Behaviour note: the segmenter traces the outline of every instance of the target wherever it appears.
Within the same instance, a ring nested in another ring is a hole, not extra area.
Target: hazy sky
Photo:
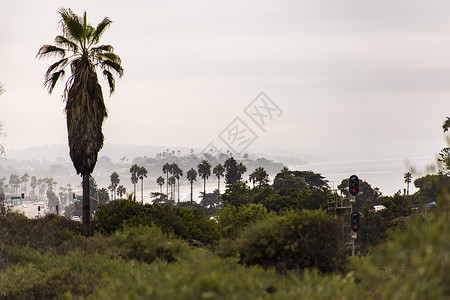
[[[61,97],[63,83],[50,96],[42,86],[44,73],[54,59],[36,60],[35,55],[42,44],[52,43],[58,33],[57,7],[68,7],[80,15],[85,9],[92,25],[97,25],[106,15],[114,22],[103,37],[103,44],[112,44],[122,59],[125,72],[124,77],[117,81],[117,91],[110,99],[105,85],[103,89],[109,116],[104,125],[105,143],[145,144],[202,148],[212,141],[223,150],[227,148],[219,136],[229,138],[227,129],[248,128],[258,137],[246,149],[251,152],[266,148],[280,148],[303,154],[319,155],[333,160],[413,158],[434,156],[445,145],[441,129],[445,116],[450,115],[450,1],[383,0],[255,1],[102,1],[1,0],[0,5],[0,79],[8,91],[0,97],[0,117],[9,135],[4,141],[8,149],[67,142],[67,132]],[[265,118],[265,128],[258,127],[245,112],[257,104],[253,100],[263,91],[278,109],[270,111],[273,119]]]

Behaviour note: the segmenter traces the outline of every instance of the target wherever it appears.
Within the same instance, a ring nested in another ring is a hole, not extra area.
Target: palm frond
[[[113,62],[120,64],[121,62],[121,60],[119,56],[114,53],[110,52],[105,52],[107,53],[98,53],[97,56],[110,61]]]
[[[66,37],[61,35],[58,35],[55,39],[55,43],[59,45],[64,46],[66,47],[74,52],[78,52],[78,48],[79,48],[77,44]]]
[[[60,8],[58,12],[60,14],[61,18],[60,24],[65,35],[74,39],[78,41],[81,41],[84,35],[84,27],[79,17],[69,9]]]
[[[44,86],[47,87],[49,93],[51,94],[58,80],[63,77],[65,73],[64,70],[62,70],[49,74],[47,77],[46,75],[46,79],[44,83]]]
[[[115,51],[114,50],[113,46],[109,45],[102,45],[100,46],[91,48],[91,51],[94,53],[111,52]]]
[[[450,127],[450,117],[446,117],[448,118],[444,121],[443,127],[444,133],[447,132]]]
[[[112,23],[112,21],[107,17],[106,17],[98,24],[93,36],[96,43],[98,43],[99,40],[101,36],[107,27],[109,27]]]
[[[52,45],[43,45],[39,50],[36,56],[36,57],[41,58],[54,55],[55,56],[65,57],[65,50],[62,48]]]
[[[89,41],[89,44],[93,44],[95,39],[94,40],[94,35],[95,29],[91,26],[87,26],[85,29],[84,36],[87,41]]]
[[[45,75],[46,78],[48,78],[52,72],[53,72],[57,69],[62,69],[66,67],[69,59],[68,58],[64,58],[51,65],[48,69]]]
[[[109,70],[114,70],[121,78],[123,75],[123,69],[119,63],[113,62],[109,60],[103,60],[101,63],[101,67],[104,69]]]
[[[105,77],[107,79],[110,90],[110,96],[115,90],[115,81],[114,77],[111,72],[110,72],[107,70],[103,70],[103,74]]]

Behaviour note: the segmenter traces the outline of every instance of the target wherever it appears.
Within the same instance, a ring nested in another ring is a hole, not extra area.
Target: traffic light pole
[[[352,256],[355,256],[355,241],[357,237],[357,232],[355,232],[351,231],[351,236],[352,252]],[[353,212],[353,203],[355,203],[356,197],[354,196],[352,196],[349,202],[350,202],[350,216],[352,216]]]

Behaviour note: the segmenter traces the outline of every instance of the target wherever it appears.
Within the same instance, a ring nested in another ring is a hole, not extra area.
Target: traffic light
[[[24,199],[24,193],[21,193],[21,198]]]
[[[40,205],[39,207],[38,205],[38,211],[42,210],[41,209]]]
[[[359,192],[359,178],[355,175],[351,175],[349,179],[349,192],[352,196],[356,196]]]
[[[73,193],[73,199],[77,198],[76,197],[75,193]]]
[[[361,220],[361,218],[359,212],[352,212],[351,215],[351,230],[355,232],[357,232],[360,226]]]

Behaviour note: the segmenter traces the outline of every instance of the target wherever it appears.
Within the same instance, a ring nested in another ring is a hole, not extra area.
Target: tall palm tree
[[[166,174],[166,185],[167,183],[166,190],[167,198],[169,198],[168,192],[169,182],[169,174],[171,167],[172,166],[168,163],[165,163],[162,168],[163,173]]]
[[[138,172],[140,168],[135,164],[130,168],[131,177],[131,181],[134,187],[134,199],[136,202],[136,184],[137,184],[139,179],[138,174]]]
[[[203,198],[205,198],[206,194],[206,181],[209,177],[211,174],[211,166],[208,161],[204,159],[201,162],[198,166],[198,173],[200,177],[204,180],[204,189]]]
[[[407,183],[407,195],[409,195],[409,184],[410,184],[412,180],[412,176],[411,172],[405,172],[404,175],[405,183]]]
[[[193,182],[196,181],[197,173],[195,170],[196,169],[191,168],[191,169],[187,171],[187,178],[191,185],[191,205],[193,202]]]
[[[215,166],[213,170],[213,174],[218,178],[218,190],[217,201],[219,201],[220,193],[220,178],[224,176],[225,171],[225,167],[221,164],[219,162],[219,164]]]
[[[115,172],[111,174],[110,178],[111,182],[112,190],[114,194],[114,199],[112,196],[112,199],[116,200],[116,189],[118,185],[120,182],[119,174],[116,172]]]
[[[176,163],[173,163],[172,166],[172,173],[175,178],[176,178],[178,185],[178,203],[180,202],[179,187],[179,180],[182,175],[183,177],[183,172]]]
[[[165,179],[161,176],[159,176],[156,181],[160,188],[160,192],[162,195],[162,187],[165,183]]]
[[[126,193],[126,189],[123,185],[119,185],[117,188],[117,193],[121,199]]]
[[[145,167],[144,168],[143,166],[139,168],[137,172],[138,177],[141,181],[141,199],[142,203],[144,199],[143,192],[143,183],[144,177],[147,178],[147,173],[148,173]]]
[[[55,45],[42,45],[36,57],[43,58],[53,55],[61,59],[50,66],[46,72],[44,84],[51,94],[58,80],[63,78],[66,66],[70,66],[71,74],[65,86],[64,99],[66,103],[65,110],[67,122],[70,155],[77,173],[82,175],[83,183],[83,233],[87,236],[92,234],[90,220],[90,196],[89,177],[93,170],[97,161],[98,153],[103,146],[104,138],[102,131],[102,124],[107,115],[107,111],[105,106],[101,87],[98,82],[96,67],[100,68],[109,85],[110,95],[115,91],[115,81],[113,73],[121,77],[123,73],[120,57],[114,53],[112,45],[98,45],[102,35],[112,22],[108,17],[104,18],[95,28],[88,23],[86,11],[82,16],[78,16],[69,9],[60,8],[58,12],[61,18],[60,25],[63,33],[54,39]]]

